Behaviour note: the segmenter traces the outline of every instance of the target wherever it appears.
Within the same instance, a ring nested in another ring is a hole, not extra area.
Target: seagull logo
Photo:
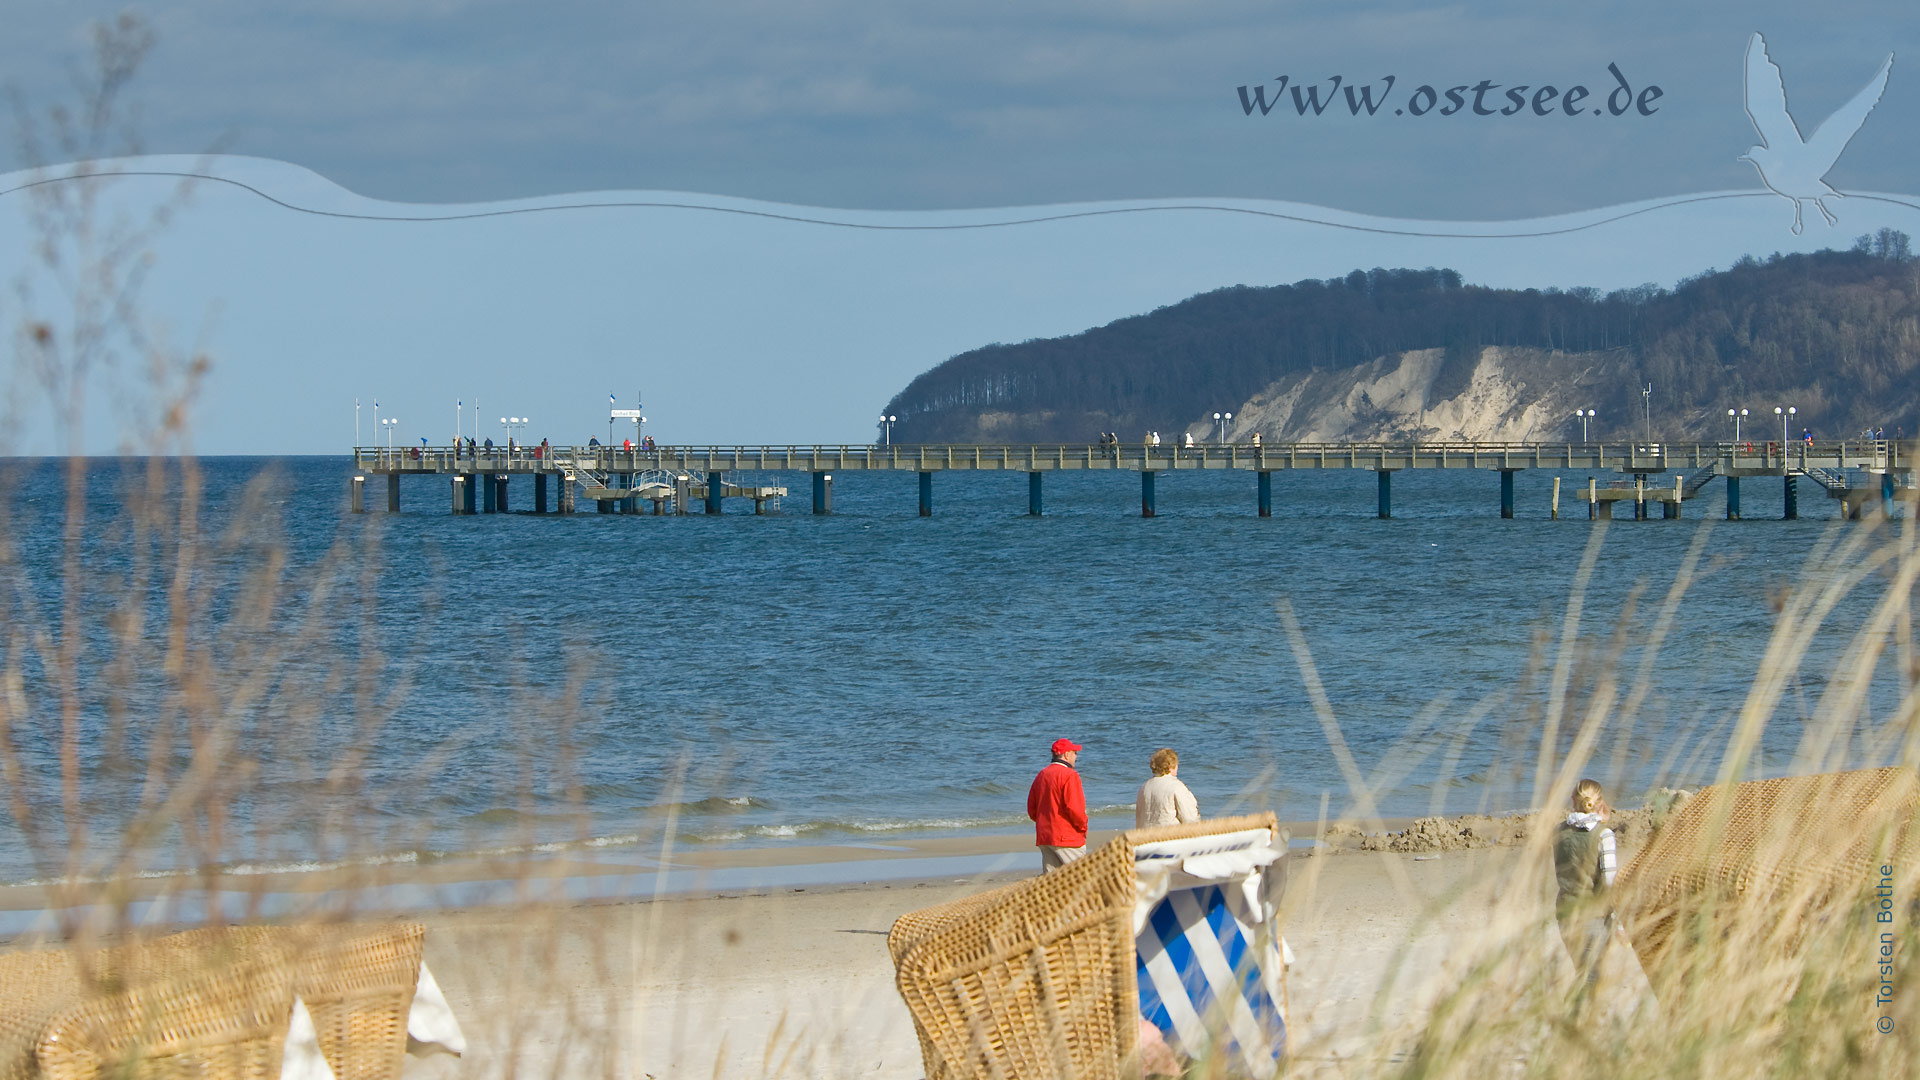
[[[1891,52],[1869,84],[1823,122],[1810,139],[1803,138],[1788,109],[1780,69],[1770,60],[1762,34],[1753,33],[1747,49],[1744,77],[1745,108],[1761,142],[1738,159],[1753,164],[1767,188],[1792,202],[1794,209],[1793,234],[1803,231],[1802,202],[1811,200],[1831,227],[1838,219],[1823,201],[1828,197],[1844,197],[1823,179],[1879,100],[1886,85],[1893,60]]]

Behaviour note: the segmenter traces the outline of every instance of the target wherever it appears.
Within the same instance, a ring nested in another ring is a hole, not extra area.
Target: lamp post
[[[1651,445],[1650,398],[1653,387],[1649,381],[1642,390],[1645,411],[1646,433],[1646,442]]]
[[[1735,443],[1739,443],[1741,439],[1741,422],[1749,414],[1749,410],[1743,408],[1737,410],[1729,408],[1726,413],[1733,421],[1735,428]]]
[[[354,403],[355,413],[355,426],[354,445],[357,449],[359,445],[360,419],[360,411],[361,407],[357,396]]]
[[[1775,414],[1781,417],[1782,427],[1782,452],[1784,456],[1786,447],[1790,441],[1788,432],[1791,419],[1797,412],[1797,407],[1790,406],[1782,408],[1777,406],[1774,410]]]
[[[890,446],[891,440],[891,427],[897,420],[897,415],[882,414],[879,418],[879,423],[883,430],[883,444]]]
[[[385,441],[387,449],[391,450],[394,427],[398,422],[397,418],[389,417],[378,421],[385,430]]]
[[[1222,441],[1230,441],[1230,435],[1233,415],[1230,411],[1223,414],[1223,423],[1221,437]]]
[[[1596,415],[1593,409],[1577,409],[1575,415],[1582,421],[1582,442],[1590,442],[1588,425]]]

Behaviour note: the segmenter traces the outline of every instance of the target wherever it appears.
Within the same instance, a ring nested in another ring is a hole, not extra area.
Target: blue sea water
[[[226,816],[168,825],[164,864],[214,849],[230,864],[318,863],[347,850],[430,853],[585,842],[601,847],[728,844],[847,843],[952,831],[1022,831],[1026,786],[1058,736],[1084,744],[1080,766],[1098,826],[1125,825],[1152,750],[1171,745],[1205,812],[1268,807],[1295,821],[1350,809],[1353,792],[1312,703],[1276,604],[1295,612],[1345,743],[1388,816],[1526,807],[1546,678],[1578,568],[1595,527],[1566,492],[1561,521],[1548,520],[1551,473],[1520,473],[1516,520],[1498,518],[1498,476],[1479,472],[1397,473],[1392,521],[1375,517],[1375,477],[1363,471],[1275,473],[1273,519],[1258,519],[1250,473],[1161,473],[1156,518],[1142,519],[1136,474],[1048,474],[1043,517],[1026,516],[1027,478],[1018,472],[936,475],[933,517],[919,518],[913,473],[838,473],[831,516],[811,515],[806,473],[732,478],[791,487],[778,512],[758,517],[740,500],[719,517],[451,515],[445,478],[407,477],[401,514],[385,514],[382,484],[369,483],[370,514],[346,515],[347,460],[212,458],[199,462],[204,492],[192,579],[203,594],[190,633],[221,707],[199,711],[166,665],[167,573],[180,551],[135,529],[126,509],[145,478],[141,463],[92,463],[82,566],[81,777],[94,845],[153,812],[152,750],[181,776],[198,752],[230,763],[197,780],[228,791]],[[1657,660],[1618,774],[1604,738],[1598,770],[1626,793],[1709,777],[1719,755],[1694,750],[1739,708],[1753,682],[1784,587],[1830,569],[1807,561],[1848,524],[1803,481],[1800,521],[1782,522],[1779,480],[1747,480],[1743,522],[1725,523],[1720,483],[1686,506],[1686,520],[1611,523],[1585,596],[1575,709],[1611,647],[1632,682],[1659,604],[1689,548],[1707,529],[1702,569]],[[23,462],[8,473],[9,621],[61,629],[63,491],[58,463]],[[40,707],[12,716],[12,738],[42,824],[60,828],[57,669],[17,633],[1,644]],[[1871,583],[1841,607],[1814,645],[1762,749],[1765,767],[1785,767],[1804,721],[1876,594]],[[45,874],[50,843],[29,844],[14,813],[0,827],[0,879]],[[115,645],[129,611],[147,612],[139,649]],[[149,584],[125,584],[141,550],[154,556]],[[532,484],[521,478],[509,506],[529,510]],[[1898,690],[1883,672],[1874,709]]]

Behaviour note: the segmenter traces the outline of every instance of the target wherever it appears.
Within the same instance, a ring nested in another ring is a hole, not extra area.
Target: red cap
[[[1069,752],[1077,752],[1083,748],[1065,737],[1057,740],[1052,744],[1051,751],[1054,755],[1062,755]]]

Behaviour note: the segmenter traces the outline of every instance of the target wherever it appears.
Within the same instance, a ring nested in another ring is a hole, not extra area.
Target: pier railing
[[[1890,440],[1845,440],[1808,442],[1666,443],[1407,442],[1403,443],[1206,443],[1189,446],[1143,444],[922,444],[658,445],[647,449],[609,446],[417,447],[357,447],[354,468],[374,473],[573,473],[779,471],[1122,470],[1126,471],[1344,469],[1391,471],[1406,469],[1578,469],[1649,473],[1710,467],[1725,475],[1781,475],[1818,468],[1908,471],[1912,442]]]

